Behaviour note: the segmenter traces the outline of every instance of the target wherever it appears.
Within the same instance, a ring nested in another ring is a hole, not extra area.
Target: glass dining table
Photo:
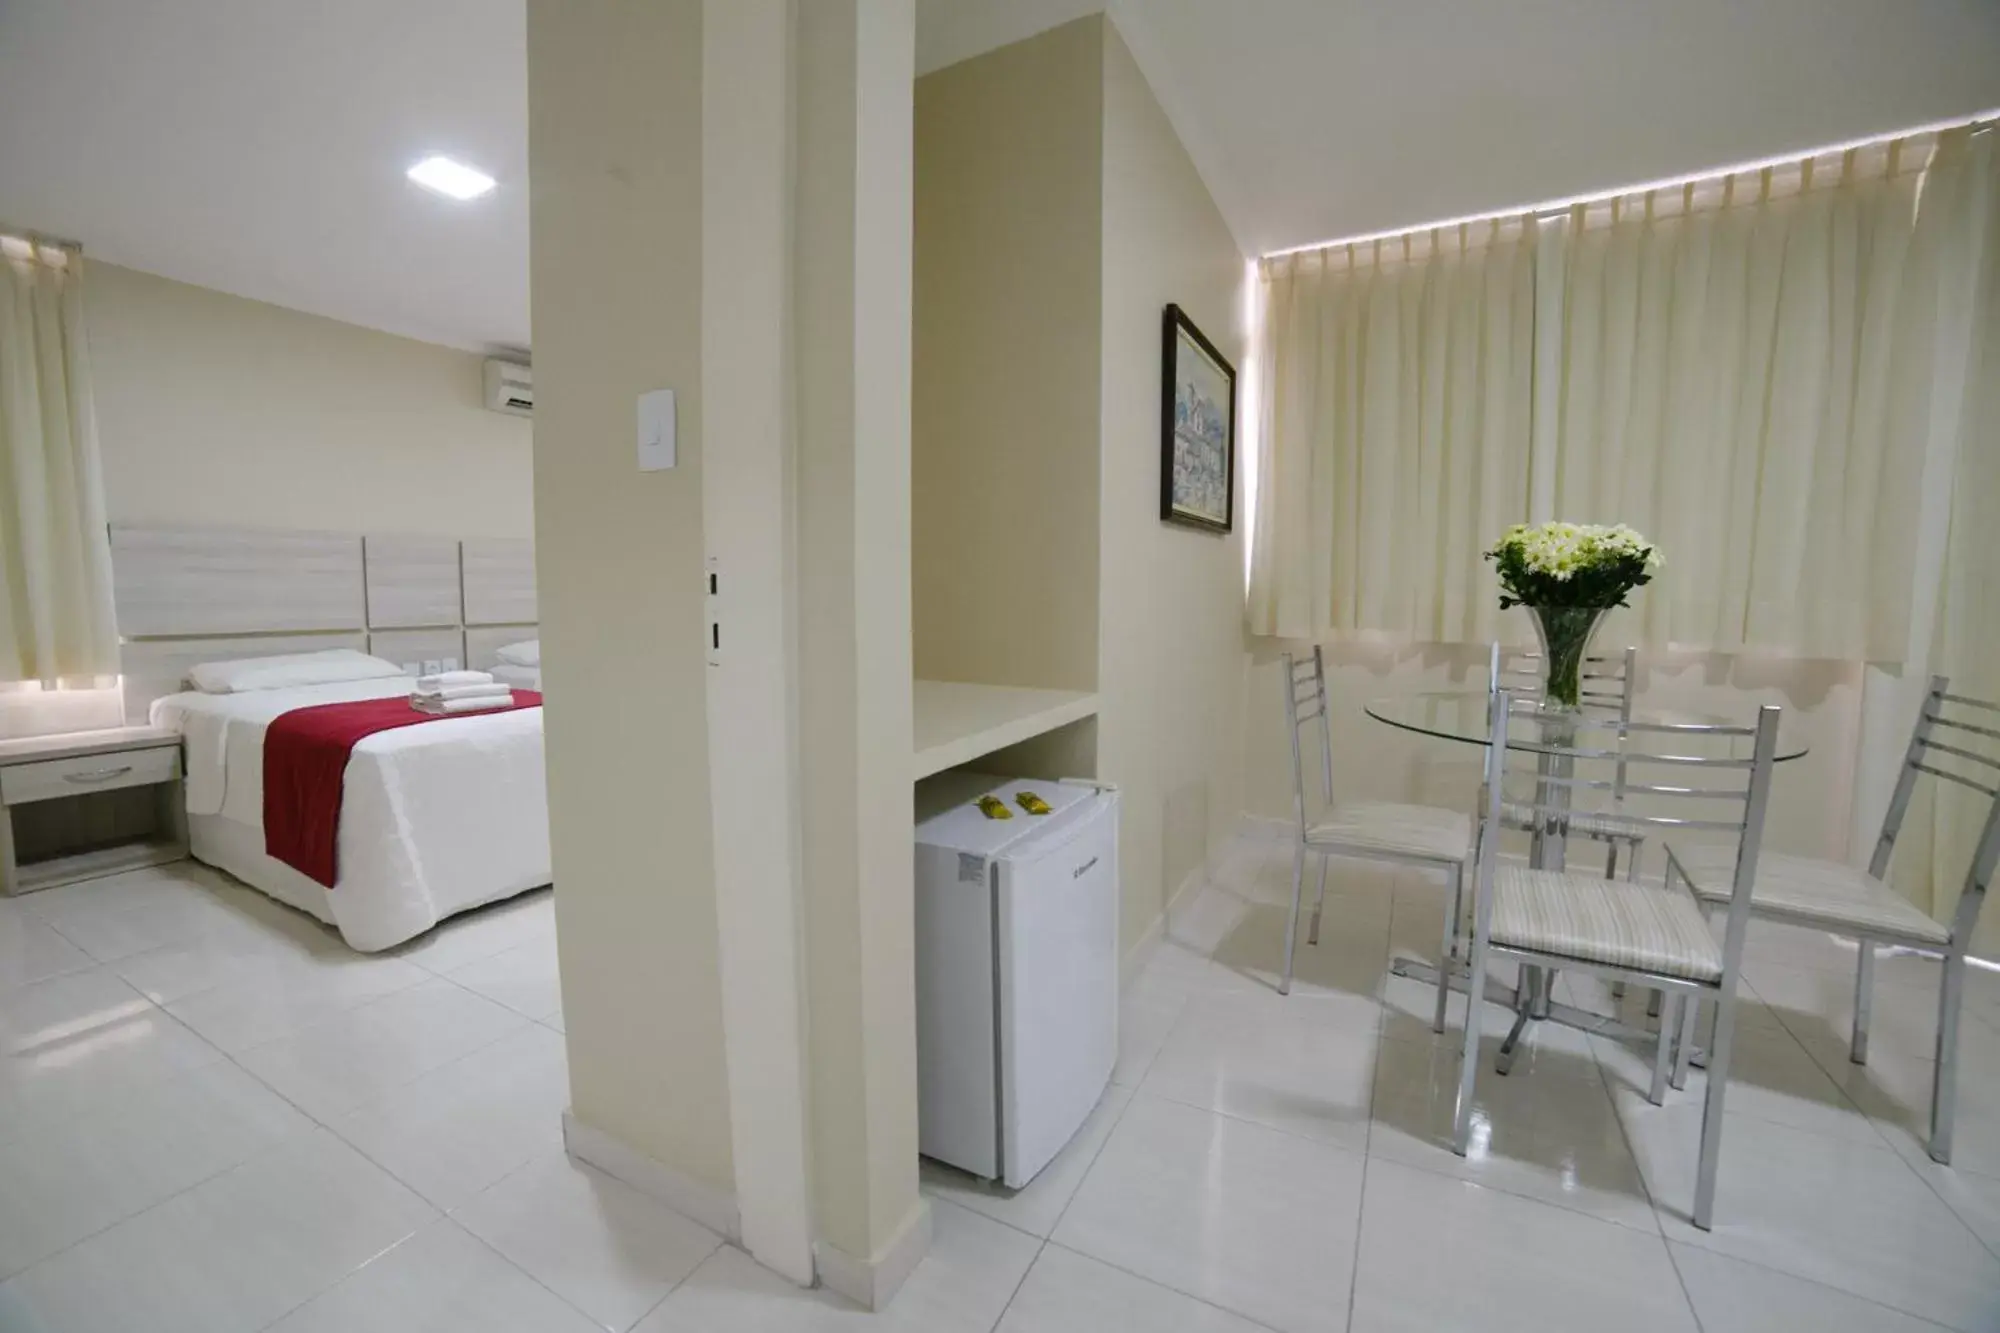
[[[1486,690],[1427,692],[1374,699],[1364,704],[1365,715],[1379,723],[1428,737],[1484,747],[1490,745],[1491,701]],[[1552,996],[1553,977],[1541,968],[1524,968],[1519,990],[1488,978],[1487,999],[1539,1020],[1553,1021],[1598,1034],[1652,1040],[1657,1034],[1610,1016],[1558,1002]],[[1539,755],[1538,772],[1545,777],[1566,777],[1562,747],[1574,744],[1575,715],[1537,700],[1517,700],[1509,719],[1508,750]],[[1711,728],[1746,723],[1750,710],[1743,717],[1731,718],[1680,709],[1635,709],[1626,721],[1652,736],[1670,738],[1701,754],[1748,759],[1748,738],[1712,735]],[[1568,831],[1562,820],[1540,820],[1529,832],[1529,864],[1537,869],[1562,870],[1566,866]],[[1391,973],[1436,985],[1438,966],[1425,960],[1400,955],[1392,961]],[[1796,727],[1786,727],[1781,719],[1775,762],[1788,762],[1808,754],[1809,746]],[[1599,727],[1615,726],[1620,716],[1616,708],[1586,706],[1582,712]],[[1503,1074],[1512,1063],[1516,1039],[1512,1035],[1501,1049],[1498,1067]],[[1452,988],[1464,991],[1466,978],[1455,973]],[[1729,755],[1716,755],[1714,746],[1735,747]],[[1568,791],[1551,783],[1551,790]]]

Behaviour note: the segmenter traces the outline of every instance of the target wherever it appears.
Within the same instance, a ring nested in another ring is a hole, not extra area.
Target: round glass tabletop
[[[1489,733],[1489,696],[1483,690],[1411,694],[1370,700],[1363,708],[1370,718],[1411,732],[1459,742],[1487,745]],[[1734,717],[1671,709],[1637,709],[1631,720],[1634,734],[1647,736],[1647,748],[1658,753],[1687,753],[1716,758],[1750,756],[1752,742],[1749,736],[1716,735],[1711,729],[1719,726],[1746,727],[1756,722],[1753,709]],[[1556,746],[1575,747],[1579,730],[1615,733],[1620,723],[1616,711],[1587,707],[1579,713],[1551,707],[1538,700],[1517,700],[1509,722],[1508,749],[1536,752]],[[1804,756],[1810,748],[1797,727],[1781,717],[1775,760],[1781,762]]]

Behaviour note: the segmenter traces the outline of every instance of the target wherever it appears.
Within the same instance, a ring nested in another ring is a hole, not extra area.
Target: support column
[[[814,0],[798,5],[795,235],[802,832],[808,951],[813,1181],[820,1276],[828,1285],[871,1308],[888,1300],[928,1246],[929,1212],[918,1195],[913,962],[910,585],[910,423],[913,16],[912,0]]]

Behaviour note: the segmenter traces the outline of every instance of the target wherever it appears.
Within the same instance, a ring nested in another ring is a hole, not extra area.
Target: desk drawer
[[[178,747],[160,747],[72,757],[0,768],[0,803],[9,806],[103,790],[161,783],[180,776]]]

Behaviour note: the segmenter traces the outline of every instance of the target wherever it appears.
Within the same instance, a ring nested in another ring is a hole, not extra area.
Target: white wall
[[[701,345],[701,148],[702,33],[700,0],[531,0],[528,6],[533,275],[537,352],[536,536],[546,683],[549,808],[573,1114],[580,1120],[714,1192],[734,1188],[711,851],[704,656]],[[638,392],[668,385],[677,389],[679,466],[641,475],[633,459],[633,405]]]
[[[102,263],[85,258],[85,309],[108,512],[112,521],[478,536],[528,536],[532,528],[531,423],[482,408],[481,357]]]
[[[1242,373],[1244,257],[1115,25],[1103,24],[1103,86],[1100,675],[1102,682],[1098,738],[1100,773],[1124,786],[1121,856],[1125,945],[1137,943],[1237,819],[1242,761],[1241,682],[1247,661],[1242,633],[1242,486],[1238,486],[1238,527],[1228,537],[1162,524],[1159,518],[1161,311],[1177,302]]]

